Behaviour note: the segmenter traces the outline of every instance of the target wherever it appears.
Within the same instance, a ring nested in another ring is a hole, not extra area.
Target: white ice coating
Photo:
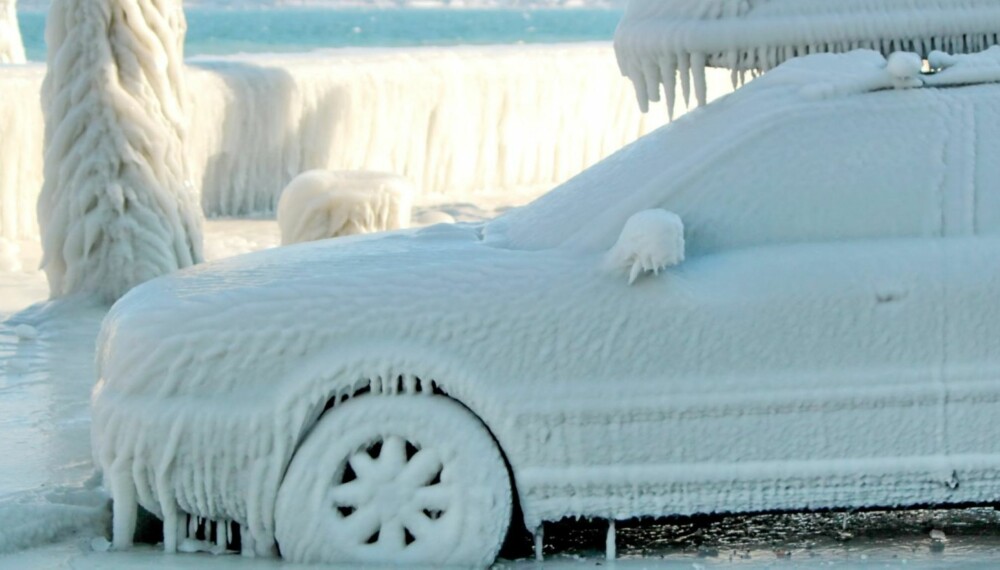
[[[765,72],[793,57],[824,52],[845,52],[857,49],[873,49],[887,56],[894,51],[909,51],[925,57],[935,50],[957,53],[978,52],[997,43],[1000,36],[1000,6],[993,0],[631,0],[616,32],[615,45],[621,71],[633,81],[641,110],[646,110],[651,102],[660,102],[660,87],[664,87],[668,110],[672,113],[675,106],[674,91],[679,78],[684,100],[688,102],[692,87],[699,105],[706,102],[705,68],[711,66],[731,69],[733,86],[743,82],[745,74]]]
[[[874,78],[891,87],[884,57],[874,51],[801,58],[639,140],[534,202],[483,225],[452,225],[296,245],[206,264],[137,287],[114,306],[101,329],[93,409],[93,451],[117,502],[121,532],[129,532],[136,502],[159,515],[183,520],[183,514],[239,524],[245,550],[266,555],[275,547],[275,505],[284,474],[300,442],[324,412],[334,421],[345,400],[416,395],[455,398],[482,420],[508,460],[527,529],[569,516],[615,519],[676,514],[996,502],[1000,460],[997,414],[1000,254],[1000,85],[991,83],[942,88],[860,89]],[[631,285],[601,267],[630,216],[656,207],[676,213],[685,224],[685,262]],[[947,72],[990,67],[988,54],[971,59],[935,57]],[[818,77],[830,81],[820,95],[803,91]]]
[[[96,293],[112,301],[139,283],[201,261],[201,214],[189,180],[183,150],[186,96],[183,71],[183,39],[186,25],[179,0],[55,0],[47,18],[48,69],[41,93],[45,119],[45,179],[37,206],[45,256],[43,262],[53,298],[79,292]]]
[[[414,190],[413,185],[406,179],[393,174],[364,171],[336,171],[312,170],[299,175],[282,191],[277,208],[277,218],[281,233],[283,245],[343,236],[399,229],[409,227]]]
[[[635,108],[631,87],[619,75],[610,43],[585,44],[360,50],[337,50],[306,55],[246,56],[189,62],[183,74],[192,97],[186,153],[191,167],[191,178],[207,216],[273,213],[280,191],[296,175],[309,169],[389,171],[403,175],[414,183],[421,198],[436,201],[468,200],[468,196],[535,194],[565,180],[666,121],[665,111],[642,116]],[[0,235],[10,238],[38,237],[34,208],[42,181],[42,114],[37,101],[43,68],[31,64],[0,70]],[[728,76],[721,71],[715,79],[721,85],[728,85]]]
[[[25,54],[17,18],[16,5],[16,0],[0,0],[0,64],[20,64],[26,61]]]
[[[660,209],[651,209],[636,213],[627,220],[617,241],[606,257],[606,264],[612,269],[626,272],[630,286],[642,273],[652,273],[656,275],[666,268],[681,263],[684,259],[684,230],[682,221],[676,214]]]

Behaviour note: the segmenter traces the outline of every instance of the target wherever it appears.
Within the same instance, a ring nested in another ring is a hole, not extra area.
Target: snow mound
[[[27,324],[20,324],[15,326],[14,331],[20,341],[31,341],[38,338],[38,332],[36,328]]]
[[[922,72],[923,62],[922,58],[917,54],[910,52],[896,52],[891,54],[887,61],[887,71],[892,78],[894,86],[898,88],[905,88],[920,87],[923,83],[920,77]]]
[[[674,213],[661,209],[651,209],[636,213],[628,219],[616,243],[607,254],[606,263],[610,268],[627,272],[630,286],[642,273],[652,273],[657,274],[662,270],[680,263],[684,260],[684,228],[680,217]]]
[[[414,214],[413,224],[420,226],[429,226],[439,224],[452,224],[456,222],[456,219],[453,215],[443,211],[437,210],[425,210]]]
[[[923,58],[936,49],[955,53],[974,53],[998,43],[1000,26],[1000,6],[993,0],[843,0],[836,2],[788,0],[631,0],[614,39],[620,70],[633,82],[641,110],[647,110],[650,102],[659,102],[661,84],[666,94],[668,110],[673,113],[675,86],[680,79],[684,100],[688,102],[692,86],[699,105],[706,102],[705,67],[730,68],[734,86],[743,82],[745,74],[765,72],[792,58],[823,52],[845,52],[861,49],[875,50],[885,56],[897,51],[913,52]]]
[[[97,488],[94,480],[88,482],[82,487],[18,493],[0,498],[0,520],[4,523],[0,530],[0,556],[20,550],[54,542],[75,535],[101,536],[109,525],[111,516],[107,496]]]
[[[412,200],[415,192],[412,184],[406,179],[393,174],[363,171],[334,171],[312,170],[299,175],[283,190],[279,201],[277,215],[283,245],[350,235],[378,232],[408,227],[411,215]]]

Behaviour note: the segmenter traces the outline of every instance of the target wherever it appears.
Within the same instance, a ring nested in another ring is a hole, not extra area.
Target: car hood
[[[314,354],[366,341],[447,348],[461,337],[461,346],[468,346],[469,335],[490,335],[490,320],[504,314],[505,325],[526,326],[517,319],[536,317],[529,312],[519,317],[513,307],[529,299],[552,296],[543,306],[562,311],[558,290],[551,285],[554,272],[579,270],[579,257],[551,251],[522,252],[484,246],[477,225],[443,226],[357,238],[342,238],[264,251],[205,264],[142,284],[117,302],[104,321],[98,347],[98,382],[94,399],[107,389],[119,394],[163,396],[233,394],[248,386],[273,387]]]

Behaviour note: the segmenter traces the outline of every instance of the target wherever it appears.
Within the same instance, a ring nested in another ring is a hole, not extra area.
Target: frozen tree
[[[25,63],[25,55],[16,14],[16,0],[0,0],[0,63]]]
[[[39,198],[38,213],[44,251],[44,264],[53,298],[77,292],[96,293],[111,301],[141,282],[201,261],[201,213],[187,178],[187,168],[183,152],[185,92],[183,78],[183,39],[186,26],[180,0],[54,0],[47,21],[48,67],[41,95],[46,122],[43,190]]]

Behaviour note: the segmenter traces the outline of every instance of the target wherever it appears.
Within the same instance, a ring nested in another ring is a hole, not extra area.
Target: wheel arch
[[[495,429],[502,415],[503,405],[463,361],[440,351],[410,344],[396,344],[373,343],[364,345],[355,344],[315,356],[291,373],[291,384],[295,388],[282,407],[298,409],[291,417],[299,418],[297,433],[282,470],[286,471],[297,450],[325,414],[350,399],[360,397],[390,397],[400,394],[421,394],[446,397],[461,405],[477,418],[493,439],[507,468],[513,499],[513,520],[507,537],[526,528],[521,501],[522,494],[519,489],[516,464],[509,455],[504,430]]]

